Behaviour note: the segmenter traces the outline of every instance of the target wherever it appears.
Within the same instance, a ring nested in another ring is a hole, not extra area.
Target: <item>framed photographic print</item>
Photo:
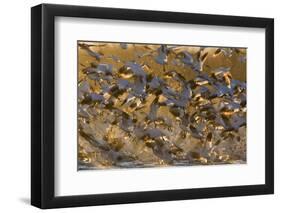
[[[274,188],[274,20],[269,18],[261,18],[122,9],[42,4],[31,8],[32,67],[31,71],[32,107],[31,204],[40,208],[52,208],[190,199],[267,194],[273,194]]]

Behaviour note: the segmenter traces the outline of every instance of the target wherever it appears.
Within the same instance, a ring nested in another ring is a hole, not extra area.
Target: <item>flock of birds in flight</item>
[[[86,140],[104,160],[104,166],[123,168],[156,166],[161,165],[182,165],[215,164],[244,162],[246,158],[245,149],[245,133],[241,136],[241,128],[246,127],[246,82],[232,78],[231,67],[217,67],[208,72],[204,71],[204,63],[209,56],[222,54],[226,57],[230,57],[234,54],[240,54],[240,50],[236,48],[217,48],[212,52],[204,51],[206,47],[201,47],[196,54],[191,54],[184,46],[159,45],[155,48],[148,45],[143,45],[144,51],[135,53],[135,60],[125,60],[115,55],[106,55],[93,49],[91,44],[80,42],[79,48],[93,58],[91,65],[83,67],[82,72],[84,77],[78,81],[78,126],[79,136]],[[80,168],[95,168],[94,156],[87,157],[88,152],[80,146],[81,150]],[[150,163],[142,159],[140,154],[132,148],[136,144],[147,148],[157,161]],[[114,140],[107,135],[109,130],[113,126],[121,131],[126,136],[121,140]],[[192,70],[194,78],[188,79],[180,72],[169,69],[169,63],[173,66]],[[107,127],[103,133],[96,134],[95,126],[97,121],[102,121]],[[149,63],[148,57],[163,68],[155,72]],[[117,69],[113,64],[102,62],[106,57],[122,65]],[[119,43],[120,51],[126,51],[130,44]],[[161,108],[165,108],[170,115],[159,113]],[[95,91],[89,82],[94,82],[99,89]],[[169,82],[175,82],[178,88],[173,88]],[[192,146],[187,146],[192,140],[197,142]],[[240,56],[240,60],[245,63],[245,57]]]

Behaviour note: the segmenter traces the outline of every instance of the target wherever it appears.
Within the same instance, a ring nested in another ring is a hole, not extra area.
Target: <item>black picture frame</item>
[[[74,6],[46,4],[42,4],[31,8],[31,123],[31,204],[42,209],[51,208],[129,203],[162,201],[235,196],[244,196],[251,195],[270,194],[274,193],[274,19],[249,17],[216,15],[185,13],[157,11],[106,8],[98,7]],[[265,29],[266,34],[265,65],[266,102],[265,171],[265,184],[259,185],[233,186],[206,188],[169,190],[122,193],[103,194],[62,196],[58,197],[54,196],[55,182],[54,158],[55,140],[54,134],[55,130],[55,102],[54,97],[55,93],[54,76],[54,52],[55,48],[54,39],[54,21],[57,16],[69,17],[96,18],[118,20],[128,20],[154,22],[191,24],[261,28]]]

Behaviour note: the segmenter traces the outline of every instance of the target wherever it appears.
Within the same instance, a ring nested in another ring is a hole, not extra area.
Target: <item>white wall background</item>
[[[1,61],[0,70],[0,92],[1,96],[0,113],[0,130],[1,134],[0,163],[1,167],[0,180],[0,212],[39,212],[40,210],[29,205],[30,189],[30,7],[43,2],[35,0],[25,1],[7,0],[1,2],[0,23],[1,30],[0,37],[0,55]],[[281,79],[280,69],[281,65],[279,58],[281,54],[280,40],[281,34],[281,18],[280,7],[277,0],[255,1],[235,0],[231,1],[219,0],[182,1],[178,0],[167,1],[161,0],[143,0],[139,1],[125,0],[109,0],[105,1],[99,0],[82,0],[78,1],[70,0],[65,0],[51,1],[45,0],[44,3],[75,4],[97,6],[176,11],[186,12],[267,17],[271,17],[275,18],[275,96],[275,173],[275,195],[241,197],[231,198],[206,199],[187,201],[180,201],[137,204],[116,205],[106,206],[50,210],[50,212],[90,212],[94,211],[103,212],[147,212],[151,211],[162,212],[169,212],[173,211],[182,212],[225,212],[230,213],[259,211],[260,212],[273,211],[277,209],[281,209],[281,170],[280,166],[281,158],[281,146],[279,142],[281,138],[279,131],[281,124],[280,116],[281,100],[280,92],[281,88],[278,84]]]

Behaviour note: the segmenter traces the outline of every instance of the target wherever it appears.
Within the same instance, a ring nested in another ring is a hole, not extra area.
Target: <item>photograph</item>
[[[123,168],[143,168],[177,166],[197,166],[231,164],[247,164],[247,158],[247,51],[247,47],[223,47],[192,45],[139,43],[100,41],[88,41],[78,40],[77,45],[77,122],[78,170],[116,169]]]

